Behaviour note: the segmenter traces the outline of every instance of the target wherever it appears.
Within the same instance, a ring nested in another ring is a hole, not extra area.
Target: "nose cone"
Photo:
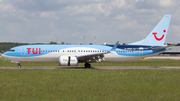
[[[1,58],[6,58],[7,57],[7,53],[6,52],[1,55],[3,57]]]
[[[2,53],[1,57],[3,58],[4,56]]]

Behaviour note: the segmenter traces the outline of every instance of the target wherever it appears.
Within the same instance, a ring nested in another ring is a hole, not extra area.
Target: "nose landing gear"
[[[18,68],[22,68],[21,67],[20,63],[16,63],[18,64]]]

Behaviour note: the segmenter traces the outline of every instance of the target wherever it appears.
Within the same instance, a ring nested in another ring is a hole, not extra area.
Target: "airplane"
[[[14,47],[7,51],[2,54],[2,57],[7,59],[14,63],[18,63],[18,68],[21,68],[20,62],[58,62],[60,67],[61,66],[77,66],[79,62],[80,63],[84,63],[85,68],[90,68],[91,64],[89,63],[98,62],[117,62],[134,60],[146,57],[153,56],[170,49],[170,46],[166,46],[164,45],[168,30],[171,18],[171,15],[164,15],[164,16],[160,21],[154,28],[147,36],[146,38],[140,41],[136,42],[126,45],[118,45],[119,41],[114,45],[25,45]]]

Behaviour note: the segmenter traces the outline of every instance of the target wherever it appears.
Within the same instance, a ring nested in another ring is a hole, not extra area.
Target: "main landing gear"
[[[91,64],[87,63],[84,64],[85,68],[91,68]]]
[[[22,68],[21,67],[20,63],[16,63],[18,64],[18,68]]]

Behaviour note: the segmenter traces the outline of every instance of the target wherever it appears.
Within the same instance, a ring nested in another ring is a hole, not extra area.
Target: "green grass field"
[[[128,101],[131,100],[142,101],[146,100],[148,101],[157,100],[161,101],[163,100],[176,101],[180,101],[180,69],[165,69],[149,70],[145,69],[135,70],[131,69],[127,70],[108,70],[86,69],[65,69],[45,70],[33,69],[35,70],[21,69],[12,70],[8,69],[0,69],[0,101],[46,101],[79,101],[115,101],[124,100]],[[111,63],[101,62],[103,63],[93,63],[92,66],[180,66],[180,60],[158,60],[150,59],[148,60],[140,60],[123,62]],[[21,64],[23,67],[42,66],[58,66],[58,63],[54,62],[41,62],[43,63],[35,62],[30,63],[26,62],[22,62]],[[16,67],[17,64],[12,63],[8,60],[0,58],[0,67]],[[85,64],[79,64],[79,66],[83,66]]]
[[[163,100],[176,101],[180,100],[180,69],[166,70],[96,70],[90,69],[68,70],[24,70],[0,70],[0,100],[3,101],[46,101],[73,101],[109,101],[134,100],[138,101],[151,100],[157,100],[161,101]]]

